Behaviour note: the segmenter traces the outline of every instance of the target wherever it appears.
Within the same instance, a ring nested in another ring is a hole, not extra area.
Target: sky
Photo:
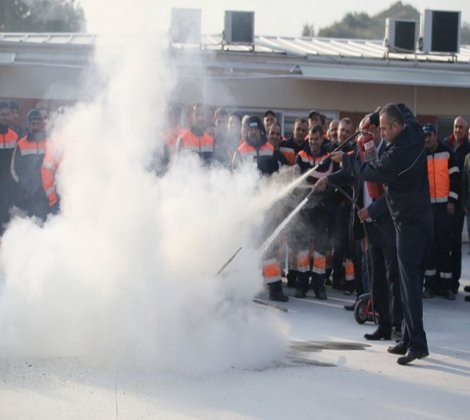
[[[208,0],[175,0],[163,2],[161,13],[162,21],[158,24],[169,27],[170,7],[187,8],[197,8],[202,9],[202,32],[208,34],[222,33],[224,11],[232,10],[255,11],[255,35],[300,36],[302,26],[306,23],[313,24],[316,32],[321,28],[341,20],[344,15],[349,12],[365,12],[372,15],[388,8],[395,1],[391,0],[362,0],[354,2],[343,0],[330,0],[326,3],[308,0],[290,0],[286,2],[279,2],[271,0],[226,0],[222,1]],[[462,11],[461,21],[470,22],[470,2],[462,0],[449,0],[445,2],[437,0],[412,0],[403,2],[413,6],[420,11],[424,9]]]

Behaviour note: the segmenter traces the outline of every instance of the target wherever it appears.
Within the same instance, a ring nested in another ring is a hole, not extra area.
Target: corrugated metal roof
[[[452,60],[448,54],[399,53],[393,52],[389,53],[381,40],[374,40],[349,39],[331,38],[291,37],[266,36],[255,36],[254,51],[259,52],[282,54],[297,56],[335,56],[347,58],[365,58],[374,59],[432,61],[440,62]],[[0,45],[11,45],[15,43],[25,45],[86,45],[93,46],[97,37],[101,39],[100,35],[81,33],[0,33]],[[243,45],[224,45],[221,34],[215,35],[203,35],[201,45],[190,45],[174,44],[178,48],[201,48],[211,50],[219,50],[243,52],[249,52],[253,50],[251,46]],[[455,62],[470,63],[470,45],[461,45],[459,54],[455,54]]]
[[[177,60],[179,51],[198,50],[205,55],[205,70],[211,77],[230,79],[268,78],[275,77],[390,84],[446,86],[470,88],[470,45],[461,45],[459,55],[440,54],[408,53],[389,52],[382,41],[349,39],[259,36],[255,37],[254,45],[225,45],[220,35],[204,35],[201,44],[173,44],[169,55]],[[134,43],[137,36],[117,36],[113,37],[80,33],[0,33],[0,65],[31,64],[83,67],[89,66],[92,51],[96,43],[121,44],[131,39]],[[189,78],[195,72],[199,74],[201,69],[191,69],[186,62],[183,70]]]

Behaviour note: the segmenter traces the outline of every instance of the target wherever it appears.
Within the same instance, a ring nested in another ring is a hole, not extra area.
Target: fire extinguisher
[[[373,135],[367,132],[361,134],[358,139],[357,143],[359,150],[360,157],[362,162],[369,162],[373,161],[377,159],[377,151]]]

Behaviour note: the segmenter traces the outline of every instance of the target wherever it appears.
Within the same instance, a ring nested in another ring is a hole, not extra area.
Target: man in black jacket
[[[422,290],[426,259],[431,247],[433,218],[430,200],[427,173],[427,162],[423,131],[410,110],[403,105],[388,104],[378,113],[372,114],[369,120],[376,125],[380,122],[381,133],[387,143],[381,157],[374,161],[362,164],[359,173],[366,181],[383,183],[388,206],[395,226],[398,264],[400,276],[400,288],[404,313],[404,323],[401,342],[387,350],[391,353],[403,355],[396,360],[399,364],[404,365],[429,355],[426,336],[423,324]],[[353,170],[354,160],[345,154],[343,164],[347,170]],[[363,209],[358,215],[363,222],[375,216]]]
[[[367,251],[371,292],[374,309],[378,314],[378,326],[375,331],[364,335],[367,340],[390,340],[393,326],[400,331],[403,317],[399,287],[399,277],[395,237],[395,230],[385,198],[383,187],[380,183],[365,182],[360,176],[344,169],[320,179],[316,185],[316,189],[323,190],[329,184],[333,186],[349,185],[354,179],[353,196],[354,206],[352,228],[354,239],[362,239],[367,234]],[[359,164],[367,159],[364,152],[365,148],[360,145],[367,141],[373,141],[376,152],[380,158],[386,143],[380,136],[380,128],[370,123],[368,114],[361,122],[359,127],[362,133],[358,140],[358,151],[356,155],[356,173]],[[356,209],[373,215],[361,227]],[[342,160],[343,152],[338,152],[334,154],[333,160]],[[393,289],[393,305],[390,301],[391,285]]]

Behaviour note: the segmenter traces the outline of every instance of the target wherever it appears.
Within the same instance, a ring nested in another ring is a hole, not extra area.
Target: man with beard
[[[208,166],[212,163],[214,148],[214,139],[205,132],[207,123],[206,116],[206,112],[204,106],[201,104],[194,104],[191,119],[191,127],[183,132],[182,133],[177,140],[176,145],[176,149],[177,153],[182,153],[183,151],[187,151],[198,154],[204,164]]]
[[[17,182],[19,195],[18,204],[20,208],[27,212],[28,216],[35,216],[43,220],[46,218],[49,209],[48,202],[42,183],[41,170],[46,149],[46,139],[45,124],[43,119],[39,110],[33,109],[27,114],[28,134],[18,141],[12,156],[11,167],[11,172],[13,179]]]

